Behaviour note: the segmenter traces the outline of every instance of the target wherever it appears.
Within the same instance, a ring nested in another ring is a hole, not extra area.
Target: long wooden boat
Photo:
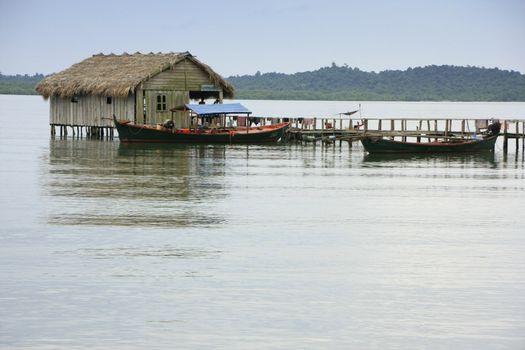
[[[362,144],[367,152],[371,153],[465,153],[489,151],[493,151],[498,135],[488,135],[484,138],[478,139],[452,140],[446,140],[435,142],[403,142],[385,139],[381,137],[369,137],[361,139]]]
[[[211,144],[215,143],[230,144],[267,143],[274,143],[283,138],[286,131],[290,126],[290,122],[254,127],[216,127],[210,128],[202,125],[191,128],[184,128],[178,129],[174,127],[173,122],[162,125],[152,125],[136,124],[127,120],[119,120],[114,116],[114,122],[121,142],[146,142],[169,143],[204,143]],[[196,113],[197,117],[204,118],[212,116],[225,116],[229,114],[250,113],[245,107],[239,104],[221,105],[185,105],[188,110],[194,111],[200,111],[200,114]]]
[[[223,143],[227,144],[250,143],[275,143],[284,136],[285,132],[289,126],[289,123],[283,123],[271,125],[255,127],[246,127],[215,129],[171,129],[160,126],[137,125],[129,121],[114,120],[121,142],[151,142],[174,143]]]

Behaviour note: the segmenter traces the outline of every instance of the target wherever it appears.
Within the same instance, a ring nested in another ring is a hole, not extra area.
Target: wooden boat
[[[172,121],[168,121],[161,125],[152,125],[136,124],[127,120],[118,120],[114,115],[114,122],[121,142],[147,142],[170,143],[206,143],[210,144],[215,143],[231,144],[264,143],[274,143],[283,138],[286,131],[289,128],[290,122],[254,127],[208,127],[203,124],[190,128],[183,128],[179,129],[175,128]],[[183,107],[202,120],[211,117],[223,117],[228,115],[244,113],[248,116],[251,113],[243,106],[239,104],[191,105],[187,104]]]
[[[489,151],[493,151],[498,135],[491,134],[479,139],[466,139],[458,140],[451,139],[435,142],[403,142],[385,139],[381,137],[368,137],[360,139],[366,151],[370,153],[465,153]]]

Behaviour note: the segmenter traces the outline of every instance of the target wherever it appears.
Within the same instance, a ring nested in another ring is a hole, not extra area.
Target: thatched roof
[[[183,53],[170,53],[166,54],[158,53],[143,54],[139,53],[118,55],[112,54],[107,55],[99,54],[93,56],[45,79],[37,85],[36,90],[46,98],[53,96],[67,97],[85,95],[100,95],[120,97],[124,97],[134,92],[137,86],[155,75],[172,67],[184,59],[192,61],[206,72],[214,84],[222,88],[224,97],[231,98],[234,94],[234,89],[232,85],[215,72],[207,65],[199,61],[187,51]]]

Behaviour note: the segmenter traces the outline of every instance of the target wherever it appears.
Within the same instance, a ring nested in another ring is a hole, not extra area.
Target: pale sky
[[[290,73],[317,69],[335,62],[340,65],[345,64],[367,71],[379,71],[437,64],[484,66],[525,72],[525,0],[458,0],[338,1],[334,0],[306,1],[267,0],[254,2],[246,0],[220,1],[101,0],[78,1],[54,0],[0,0],[0,71],[4,74],[32,74],[37,72],[47,74],[60,71],[96,53],[171,52],[189,51],[224,76],[253,74],[257,71]]]

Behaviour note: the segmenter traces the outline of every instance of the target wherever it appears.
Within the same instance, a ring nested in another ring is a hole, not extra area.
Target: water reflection
[[[223,252],[216,250],[205,250],[193,248],[177,248],[166,245],[165,246],[155,247],[124,247],[102,248],[79,249],[72,251],[59,251],[55,254],[75,255],[89,257],[99,259],[105,259],[121,257],[149,257],[172,258],[184,259],[199,258],[216,258]]]
[[[365,163],[383,165],[387,165],[390,163],[403,163],[424,164],[426,165],[439,163],[446,164],[450,164],[467,165],[475,167],[480,167],[480,166],[493,168],[497,167],[496,157],[494,152],[482,152],[484,153],[468,154],[412,154],[408,153],[390,154],[365,154],[363,161]]]
[[[117,142],[107,142],[79,140],[50,140],[49,157],[45,157],[44,194],[52,198],[48,222],[54,224],[79,225],[162,226],[160,227],[212,225],[225,223],[225,219],[211,209],[215,200],[222,199],[227,195],[225,177],[225,148],[220,146],[178,145],[121,145]]]

